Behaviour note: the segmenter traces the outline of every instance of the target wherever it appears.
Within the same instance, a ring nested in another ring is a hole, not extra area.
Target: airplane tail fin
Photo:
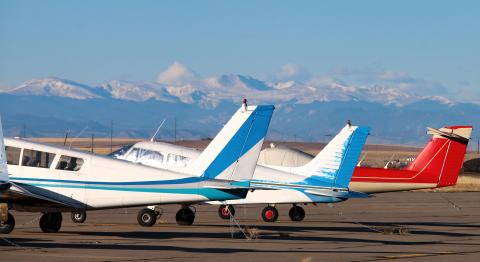
[[[405,168],[406,170],[417,171],[419,175],[436,182],[438,187],[443,187],[455,185],[462,166],[470,137],[472,132],[472,126],[448,126],[439,129],[427,128],[427,133],[433,135],[431,139],[412,163],[411,163]]]
[[[243,105],[232,117],[196,160],[189,166],[190,173],[211,179],[238,181],[251,180],[257,163],[260,152],[274,109],[274,105],[267,105],[249,106]]]
[[[8,171],[7,166],[7,161],[5,149],[3,133],[3,130],[1,122],[1,117],[0,120],[0,191],[10,187]]]
[[[334,187],[344,188],[348,188],[355,166],[356,166],[370,130],[368,127],[360,126],[352,126],[346,125],[317,155],[317,156],[308,163],[303,166],[294,168],[293,172],[304,176],[308,177],[307,181],[313,184],[317,181],[321,181],[329,183]]]

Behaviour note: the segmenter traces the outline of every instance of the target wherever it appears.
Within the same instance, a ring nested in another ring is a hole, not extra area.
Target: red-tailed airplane
[[[450,126],[439,129],[428,128],[428,134],[434,135],[413,162],[403,169],[390,169],[366,167],[357,167],[354,172],[349,189],[366,193],[376,193],[431,188],[435,188],[451,186],[456,184],[464,159],[468,143],[472,130],[472,126]]]

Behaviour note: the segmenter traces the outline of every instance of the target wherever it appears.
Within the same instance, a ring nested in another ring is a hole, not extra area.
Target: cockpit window
[[[128,154],[124,156],[119,158],[130,162],[143,164],[144,165],[156,167],[161,167],[163,164],[164,158],[163,154],[160,153],[155,151],[143,149],[141,148],[133,148]]]
[[[19,148],[8,146],[6,146],[5,149],[7,157],[7,164],[14,165],[19,165],[21,149]]]
[[[38,167],[43,168],[49,168],[55,156],[55,154],[41,151],[31,150],[28,149],[24,149],[23,154],[22,162],[22,166]]]
[[[82,166],[84,162],[84,160],[80,158],[73,157],[62,155],[57,165],[56,169],[60,170],[75,171],[79,171]]]
[[[128,144],[130,145],[126,145],[117,150],[112,152],[113,153],[111,153],[107,155],[115,158],[118,158],[124,155],[134,144]]]

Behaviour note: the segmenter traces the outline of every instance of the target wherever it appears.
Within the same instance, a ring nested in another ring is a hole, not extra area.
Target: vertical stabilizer
[[[460,170],[463,164],[464,158],[472,131],[472,126],[449,126],[438,129],[427,128],[428,132],[427,133],[432,135],[431,139],[412,163],[404,169],[418,172],[417,173],[416,178],[418,179],[430,180],[437,183],[437,187],[442,187],[454,185],[456,184]]]
[[[237,111],[202,153],[189,167],[189,172],[201,176],[211,179],[219,179],[236,181],[249,180],[252,178],[260,152],[274,109],[274,105],[244,106],[237,110]]]
[[[313,160],[303,166],[294,169],[294,173],[300,174],[313,179],[309,181],[313,183],[317,180],[329,183],[336,187],[348,188],[354,169],[358,162],[362,150],[369,134],[369,128],[361,126],[353,126],[347,125],[326,145]]]

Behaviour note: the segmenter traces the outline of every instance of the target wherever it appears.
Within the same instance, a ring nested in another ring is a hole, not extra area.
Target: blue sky
[[[480,1],[249,1],[18,1],[0,0],[0,86],[6,88],[35,77],[56,76],[91,84],[96,84],[115,79],[138,81],[155,81],[159,72],[178,60],[202,76],[235,73],[257,76],[271,74],[287,63],[296,64],[315,75],[343,72],[367,72],[377,70],[399,72],[420,79],[437,82],[449,89],[451,93],[462,92],[463,96],[478,96],[480,87]]]

